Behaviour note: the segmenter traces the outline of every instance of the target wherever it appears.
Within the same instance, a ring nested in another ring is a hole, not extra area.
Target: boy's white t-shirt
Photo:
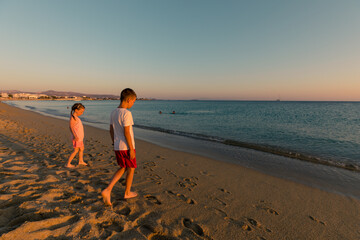
[[[133,126],[134,124],[131,112],[125,108],[117,108],[111,113],[110,120],[110,124],[113,128],[114,132],[114,149],[115,151],[124,150],[129,150],[129,147],[126,139],[124,133],[124,127],[129,126],[130,126],[130,133],[134,150],[135,148],[135,144],[133,130],[132,124]]]

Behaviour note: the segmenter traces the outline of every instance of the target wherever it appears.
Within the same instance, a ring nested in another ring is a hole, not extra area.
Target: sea
[[[140,139],[173,149],[197,154],[219,160],[241,165],[268,174],[360,199],[360,102],[329,102],[255,101],[213,101],[191,100],[187,101],[163,100],[138,100],[131,109],[135,124],[134,128],[136,137]],[[81,118],[85,124],[104,129],[109,129],[109,118],[111,111],[119,105],[119,100],[103,100],[101,101],[81,101],[86,108]],[[53,117],[68,119],[73,101],[22,101],[6,101],[7,104]]]

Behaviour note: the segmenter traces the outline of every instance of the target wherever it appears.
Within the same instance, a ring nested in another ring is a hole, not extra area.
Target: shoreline
[[[173,135],[182,136],[199,140],[218,143],[221,144],[237,147],[254,150],[275,155],[294,159],[332,167],[339,168],[360,173],[360,167],[356,165],[352,164],[344,164],[342,165],[336,162],[332,161],[328,159],[323,159],[319,157],[315,157],[308,154],[301,153],[275,146],[263,145],[258,144],[239,141],[238,140],[226,139],[218,137],[204,135],[198,134],[192,134],[178,131],[159,128],[154,128],[146,126],[139,126],[135,125],[134,127],[143,129],[165,133]]]
[[[358,171],[333,164],[321,164],[318,160],[312,161],[312,158],[298,159],[300,158],[292,155],[306,156],[300,153],[284,154],[278,154],[265,146],[256,145],[254,148],[252,144],[245,143],[246,146],[239,145],[238,142],[227,144],[216,140],[200,139],[186,135],[165,131],[135,125],[134,130],[137,138],[156,145],[180,151],[198,155],[222,162],[228,162],[259,171],[265,174],[296,182],[302,184],[330,192],[352,197],[360,200],[360,190],[358,187],[360,183],[360,176]],[[34,112],[42,115],[67,121],[67,117],[45,113],[46,112],[36,111],[33,107],[27,106],[28,109],[12,106],[24,110]],[[108,131],[108,124],[96,122],[90,122],[83,118],[83,124]]]
[[[111,239],[109,238],[161,239],[355,239],[360,237],[360,231],[357,227],[360,220],[360,200],[327,192],[261,173],[232,163],[218,161],[192,154],[169,149],[136,139],[137,154],[139,167],[136,171],[133,187],[140,195],[137,199],[126,201],[120,200],[124,190],[121,180],[116,186],[112,196],[113,208],[104,207],[99,193],[106,185],[117,168],[114,159],[108,131],[85,125],[86,139],[84,157],[90,166],[77,168],[73,170],[62,168],[71,150],[70,134],[67,121],[39,114],[0,103],[1,141],[0,157],[1,177],[0,221],[4,227],[0,228],[1,239],[9,239],[20,235],[28,239],[44,239],[50,236],[68,238],[80,237]]]
[[[312,157],[312,156],[294,152],[289,150],[282,149],[279,147],[269,146],[265,145],[261,145],[233,140],[229,139],[222,139],[222,138],[203,135],[197,134],[191,134],[184,132],[159,128],[155,128],[144,126],[134,125],[134,129],[135,128],[153,131],[172,135],[185,137],[203,141],[211,142],[243,148],[250,149],[266,153],[270,153],[279,156],[291,158],[328,166],[341,168],[352,171],[360,172],[360,170],[354,166],[350,165],[345,165],[343,166],[335,164],[331,164],[330,162],[321,159],[317,157]],[[84,124],[107,130],[106,128],[100,126],[105,124],[101,123],[91,122],[83,120]],[[34,111],[35,112],[47,116],[67,120],[65,116],[58,116],[45,113],[44,112]],[[30,109],[23,109],[32,111],[35,110],[31,107],[27,107]]]
[[[164,133],[177,136],[181,136],[193,139],[196,139],[208,142],[213,142],[217,143],[241,148],[250,149],[283,157],[290,158],[302,161],[309,162],[316,164],[343,169],[360,173],[360,165],[356,163],[348,162],[348,163],[339,161],[334,158],[325,157],[321,157],[304,151],[299,151],[274,145],[264,144],[258,144],[250,142],[246,142],[238,140],[230,139],[208,135],[166,129],[159,127],[152,127],[135,124],[134,127],[139,129],[143,129],[152,131]],[[34,107],[28,106],[15,106],[28,111],[29,110],[39,113],[43,115],[67,120],[67,117],[44,112],[42,111],[36,111]],[[107,130],[108,126],[108,123],[96,122],[89,120],[85,118],[83,123],[103,129]],[[15,105],[9,104],[13,107]]]

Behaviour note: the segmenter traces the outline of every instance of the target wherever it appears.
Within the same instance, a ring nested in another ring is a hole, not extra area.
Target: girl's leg
[[[79,148],[74,148],[74,150],[69,157],[66,165],[64,166],[70,168],[76,167],[75,166],[71,164],[71,162],[78,152],[79,150]]]
[[[120,168],[114,175],[107,188],[104,189],[101,193],[103,200],[106,205],[112,205],[111,202],[110,198],[111,196],[111,192],[114,186],[119,180],[122,176],[125,171],[125,168]]]
[[[126,184],[126,188],[124,198],[127,199],[132,198],[137,196],[137,193],[129,191],[131,190],[135,168],[129,168],[127,169]]]
[[[84,162],[83,157],[84,147],[81,147],[79,151],[79,165],[88,165]]]

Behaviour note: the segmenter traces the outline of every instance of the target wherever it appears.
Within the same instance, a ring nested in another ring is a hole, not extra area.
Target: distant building
[[[38,97],[39,98],[48,98],[48,95],[43,94],[39,94]]]
[[[76,96],[70,96],[68,97],[67,98],[67,99],[72,100],[76,100],[80,99]]]
[[[13,98],[24,99],[32,99],[47,98],[48,96],[44,94],[38,94],[22,93],[15,93],[14,95],[13,93]]]
[[[1,97],[6,98],[10,97],[9,96],[8,93],[1,93]]]
[[[23,93],[14,93],[13,96],[13,98],[24,98],[25,97]]]
[[[39,97],[39,95],[33,94],[29,94],[27,97],[30,99],[38,99]]]

